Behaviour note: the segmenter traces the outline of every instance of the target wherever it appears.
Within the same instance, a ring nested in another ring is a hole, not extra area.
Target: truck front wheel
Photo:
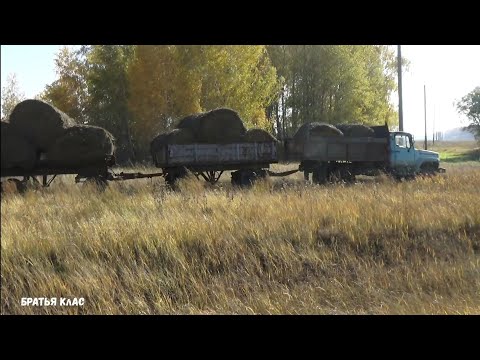
[[[430,176],[433,175],[437,172],[439,165],[438,163],[423,163],[420,169],[420,173],[424,175]]]

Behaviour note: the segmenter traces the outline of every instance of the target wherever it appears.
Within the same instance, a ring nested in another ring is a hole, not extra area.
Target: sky
[[[427,107],[427,131],[430,137],[434,130],[443,131],[453,128],[466,125],[465,118],[457,113],[454,103],[476,87],[480,85],[480,45],[402,45],[402,56],[410,61],[409,70],[404,70],[402,79],[403,89],[404,131],[413,133],[417,138],[424,135],[424,86],[426,87]],[[55,55],[63,45],[1,45],[1,85],[3,89],[9,74],[15,73],[21,89],[27,98],[32,98],[42,91],[46,85],[55,80],[56,76],[54,62]],[[398,95],[393,95],[392,102],[398,107]]]

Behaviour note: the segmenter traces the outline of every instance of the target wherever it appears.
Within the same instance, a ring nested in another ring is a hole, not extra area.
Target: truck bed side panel
[[[316,137],[312,136],[304,146],[303,160],[330,161],[349,161],[353,162],[362,161],[388,161],[388,153],[387,149],[388,139],[384,138],[354,138],[332,137]]]

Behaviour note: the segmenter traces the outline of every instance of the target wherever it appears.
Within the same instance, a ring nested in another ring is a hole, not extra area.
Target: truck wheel
[[[421,174],[429,176],[435,175],[436,172],[438,168],[438,164],[432,163],[426,163],[422,165],[420,170]]]

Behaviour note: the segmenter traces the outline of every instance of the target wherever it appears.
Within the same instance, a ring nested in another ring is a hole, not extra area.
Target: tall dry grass
[[[443,176],[398,183],[382,177],[348,186],[337,185],[321,186],[305,185],[295,177],[260,183],[250,190],[234,190],[225,182],[214,188],[193,180],[184,181],[179,192],[170,192],[157,181],[134,181],[114,184],[103,194],[87,186],[59,183],[48,189],[3,197],[1,205],[1,313],[8,314],[310,314],[433,314],[480,313],[480,167],[455,167]],[[21,297],[85,297],[85,305],[81,307],[21,307]]]

